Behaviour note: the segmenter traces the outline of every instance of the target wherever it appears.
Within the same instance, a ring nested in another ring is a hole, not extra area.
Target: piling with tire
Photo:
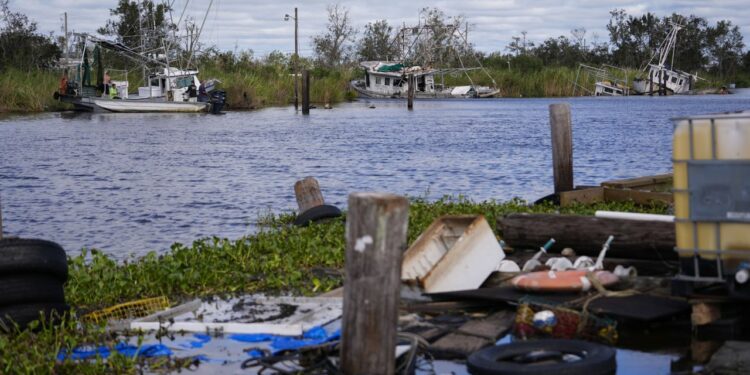
[[[42,318],[48,322],[58,320],[68,308],[65,302],[63,285],[67,281],[68,273],[67,258],[65,252],[61,246],[53,242],[35,239],[5,238],[0,241],[0,330],[12,331],[15,323],[20,329],[24,329],[33,321]]]
[[[294,188],[295,194],[299,209],[299,213],[294,222],[296,226],[307,226],[312,222],[339,217],[342,215],[340,209],[336,207],[325,203],[318,181],[313,177],[307,177],[296,182]]]

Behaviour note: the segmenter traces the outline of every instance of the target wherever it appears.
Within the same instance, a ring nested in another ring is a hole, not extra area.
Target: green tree
[[[363,35],[358,44],[357,49],[357,55],[360,60],[395,60],[399,54],[399,49],[394,36],[393,29],[384,19],[373,23],[368,23],[365,27]]]
[[[27,16],[21,13],[11,11],[8,4],[9,0],[0,0],[0,70],[11,68],[27,70],[53,67],[61,55],[61,50],[54,42],[52,37],[37,33],[37,24],[29,20]]]
[[[162,52],[162,43],[164,39],[169,37],[169,33],[177,28],[165,18],[170,10],[165,3],[154,4],[152,0],[137,1],[119,0],[117,7],[110,10],[111,19],[107,21],[105,25],[97,30],[99,34],[114,37],[117,41],[130,48],[144,53],[158,51]]]
[[[351,21],[349,17],[349,12],[346,7],[336,4],[327,6],[328,18],[328,22],[325,33],[313,36],[313,47],[317,62],[324,67],[333,67],[347,63],[351,60],[353,48],[352,44],[356,33],[355,29],[351,25]]]
[[[744,42],[738,26],[733,25],[731,21],[722,20],[717,22],[716,27],[709,27],[706,32],[707,44],[707,50],[712,66],[712,70],[720,75],[721,77],[734,76],[742,64]]]

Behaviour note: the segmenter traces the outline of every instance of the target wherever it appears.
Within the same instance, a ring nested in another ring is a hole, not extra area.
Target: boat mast
[[[208,14],[212,6],[214,0],[211,0],[205,13],[200,27],[196,36],[191,42],[188,59],[188,63],[185,68],[189,68],[190,64],[191,64],[194,53],[194,47],[197,42],[198,38],[199,39],[206,21]]]

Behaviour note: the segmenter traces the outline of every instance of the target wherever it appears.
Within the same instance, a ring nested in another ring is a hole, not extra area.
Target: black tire
[[[579,340],[563,340],[545,339],[541,340],[518,342],[485,348],[470,355],[467,360],[467,366],[470,373],[474,375],[546,375],[550,374],[559,375],[576,374],[597,375],[614,374],[616,368],[615,349],[606,346]],[[559,357],[564,354],[572,354],[578,356],[580,360],[570,362],[540,361]],[[535,358],[541,362],[534,362]]]
[[[12,274],[0,276],[0,306],[4,306],[37,302],[65,303],[63,284],[57,277],[50,274],[34,273],[23,273],[21,274]]]
[[[321,205],[309,209],[297,216],[294,222],[294,225],[299,226],[306,226],[313,222],[325,219],[336,218],[341,216],[342,214],[340,210],[337,207],[329,205]]]
[[[14,324],[19,326],[21,330],[26,329],[29,323],[39,319],[42,313],[45,319],[45,324],[57,323],[64,314],[69,311],[69,306],[63,303],[39,302],[41,303],[34,303],[0,307],[0,331],[5,330],[13,331]]]
[[[44,240],[15,238],[0,240],[0,275],[29,272],[38,273],[46,273],[57,276],[63,283],[67,280],[68,272],[67,255],[61,246],[53,242]]]

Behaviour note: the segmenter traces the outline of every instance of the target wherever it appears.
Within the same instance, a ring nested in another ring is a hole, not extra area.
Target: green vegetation
[[[14,69],[4,71],[0,76],[0,113],[9,112],[38,112],[64,109],[64,105],[53,98],[53,92],[57,90],[60,78],[54,71],[38,70],[25,71]]]
[[[276,55],[261,61],[246,59],[227,53],[219,57],[200,59],[199,68],[203,79],[216,78],[222,82],[221,86],[227,93],[227,101],[230,109],[249,109],[273,106],[287,105],[294,102],[294,76],[289,68],[289,61],[284,56]],[[352,98],[348,88],[350,82],[356,73],[354,69],[341,67],[334,69],[327,69],[321,68],[312,70],[310,80],[311,85],[310,94],[310,102],[320,104],[341,102]],[[299,97],[301,102],[301,76]]]
[[[344,262],[344,218],[304,228],[292,227],[293,214],[282,214],[260,218],[259,223],[262,229],[256,234],[237,240],[213,238],[196,241],[190,246],[175,244],[163,256],[152,252],[142,258],[119,262],[98,251],[85,251],[69,260],[70,277],[66,287],[67,300],[80,314],[114,304],[147,297],[165,295],[174,303],[196,297],[245,293],[289,293],[297,295],[311,295],[331,290],[341,285]],[[80,324],[74,319],[67,318],[62,325],[0,336],[0,373],[63,373],[92,374],[105,372],[130,373],[146,367],[170,370],[190,365],[191,361],[135,360],[116,355],[107,361],[97,360],[84,363],[56,362],[55,358],[60,349],[70,350],[81,345],[113,345],[122,338],[95,325]],[[598,204],[561,209],[551,205],[530,206],[521,200],[476,202],[463,198],[447,198],[432,202],[412,198],[410,210],[408,241],[413,242],[435,218],[447,214],[483,214],[492,225],[500,215],[518,212],[593,214],[598,209],[663,213],[667,210],[664,206],[640,207],[630,204]]]

